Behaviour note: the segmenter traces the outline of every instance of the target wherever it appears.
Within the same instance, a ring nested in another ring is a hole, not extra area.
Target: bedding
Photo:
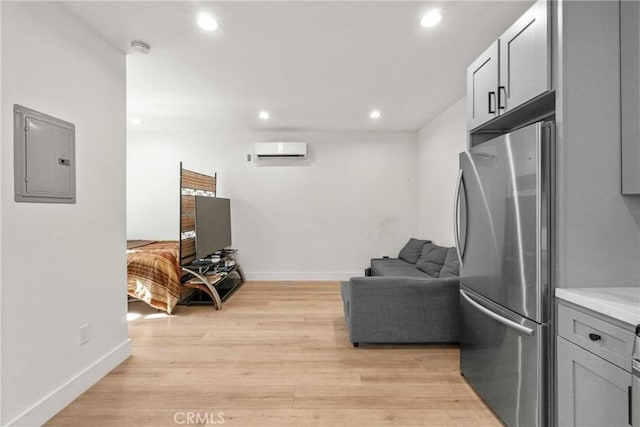
[[[127,256],[127,269],[128,295],[141,300],[153,307],[171,314],[180,297],[182,291],[179,246],[179,241],[157,241],[144,244],[128,245]]]

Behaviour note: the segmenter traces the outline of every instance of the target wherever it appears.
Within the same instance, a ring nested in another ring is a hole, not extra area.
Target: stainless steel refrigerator
[[[552,204],[553,123],[538,122],[478,145],[460,154],[460,167],[455,212],[456,245],[461,262],[460,295],[462,326],[460,349],[461,372],[474,389],[502,420],[507,426],[539,426],[551,424],[552,392],[552,287],[550,277],[550,260]]]

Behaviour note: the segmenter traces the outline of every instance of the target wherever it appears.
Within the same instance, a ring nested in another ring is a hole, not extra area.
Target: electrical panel
[[[14,174],[15,202],[64,203],[76,203],[75,166],[75,125],[59,119],[19,105],[14,105]]]

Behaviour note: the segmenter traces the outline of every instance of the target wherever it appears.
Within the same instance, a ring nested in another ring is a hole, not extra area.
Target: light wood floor
[[[139,318],[128,323],[133,346],[133,355],[51,420],[48,425],[162,426],[167,425],[213,425],[222,421],[224,426],[456,426],[501,425],[460,376],[457,346],[375,346],[355,348],[349,343],[337,282],[249,282],[225,303],[222,311],[215,311],[209,306],[179,306],[172,317],[161,315],[141,302],[129,303],[129,315],[141,314]]]

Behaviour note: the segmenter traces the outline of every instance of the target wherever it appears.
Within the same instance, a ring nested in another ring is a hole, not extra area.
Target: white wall
[[[396,255],[402,245],[417,232],[416,138],[413,132],[334,133],[254,132],[203,133],[152,132],[130,130],[128,135],[127,180],[128,238],[157,239],[178,239],[178,187],[179,161],[183,160],[185,168],[208,174],[219,173],[219,196],[232,198],[232,220],[233,246],[239,249],[239,260],[250,280],[336,280],[362,273],[372,256]],[[252,152],[254,142],[270,140],[307,141],[310,152],[308,160],[265,160],[247,162],[246,155]]]
[[[458,170],[458,154],[467,148],[465,97],[457,101],[422,128],[418,133],[418,215],[419,233],[420,237],[433,240],[437,244],[444,246],[454,246],[453,227],[453,211],[454,195]]]
[[[1,274],[2,425],[40,425],[130,354],[126,323],[125,214],[126,97],[125,92],[125,57],[68,13],[64,6],[54,2],[2,2],[2,86],[1,225],[2,229]],[[50,204],[16,203],[13,199],[13,130],[12,106],[15,102],[74,123],[76,127],[77,204]],[[79,346],[79,326],[90,323],[90,342],[83,346]]]

